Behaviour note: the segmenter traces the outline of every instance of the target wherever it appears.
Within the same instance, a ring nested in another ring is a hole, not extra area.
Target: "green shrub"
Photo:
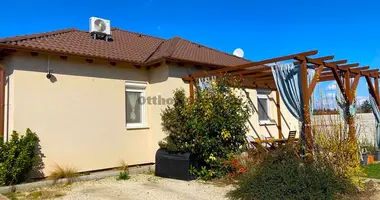
[[[117,180],[126,180],[130,179],[129,173],[123,171],[122,173],[121,171],[118,177]]]
[[[167,107],[161,115],[163,131],[167,133],[167,137],[162,141],[159,142],[160,147],[165,148],[169,151],[174,152],[190,152],[190,144],[187,142],[191,141],[193,136],[190,133],[190,128],[188,124],[189,120],[190,120],[190,116],[185,113],[189,103],[187,98],[183,89],[178,89],[174,91],[174,105]]]
[[[129,167],[128,166],[125,162],[126,161],[122,160],[120,162],[121,166],[119,168],[123,171],[121,172],[120,173],[118,177],[117,180],[126,180],[130,179],[129,171]]]
[[[343,193],[347,193],[354,190],[354,186],[352,186],[350,180],[338,177],[334,174],[334,170],[328,167],[322,166],[314,162],[304,162],[295,155],[294,150],[280,149],[273,153],[269,153],[264,159],[263,162],[255,166],[250,166],[244,176],[240,176],[238,180],[236,189],[232,191],[228,194],[230,199],[249,200],[256,200],[271,199],[275,200],[280,199],[298,200],[317,199],[335,199],[338,194]]]
[[[197,90],[196,98],[193,103],[186,98],[184,90],[176,90],[174,93],[174,105],[166,108],[162,114],[162,122],[163,130],[167,133],[167,137],[159,143],[160,147],[175,152],[189,152],[195,154],[203,166],[199,172],[197,169],[192,169],[193,173],[207,179],[214,177],[220,177],[225,175],[230,169],[223,164],[231,155],[239,152],[246,141],[246,134],[248,130],[247,122],[251,112],[251,108],[239,89],[239,86],[231,81],[227,82],[225,79],[221,78],[211,84],[210,88],[202,90]]]
[[[15,130],[13,133],[9,142],[3,143],[5,142],[0,142],[0,185],[11,185],[20,183],[26,181],[30,172],[37,167],[40,161],[41,161],[39,149],[39,139],[36,134],[29,129],[27,129],[25,135],[19,135]]]

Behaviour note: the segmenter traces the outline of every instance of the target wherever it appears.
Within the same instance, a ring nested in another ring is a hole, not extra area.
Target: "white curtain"
[[[140,93],[134,92],[127,92],[128,101],[130,105],[132,110],[130,112],[129,110],[130,119],[135,120],[136,118],[135,108],[137,101],[140,96]]]
[[[297,119],[302,122],[304,121],[303,116],[302,88],[301,79],[301,69],[300,65],[294,65],[294,63],[286,63],[282,64],[277,64],[272,67],[272,71],[277,88],[285,105],[288,109],[291,114]],[[315,69],[307,69],[307,73],[308,85],[310,85],[315,73]],[[313,103],[311,99],[310,106],[310,116],[312,116],[313,107]]]
[[[376,127],[375,144],[376,148],[379,148],[380,146],[380,111],[378,106],[377,105],[374,95],[370,92],[369,98],[372,109],[373,112],[375,117]]]
[[[198,83],[200,90],[203,90],[211,87],[211,81],[217,78],[214,76],[211,77],[207,77],[201,78],[198,79]]]

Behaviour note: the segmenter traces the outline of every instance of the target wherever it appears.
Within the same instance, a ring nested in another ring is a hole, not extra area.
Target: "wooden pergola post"
[[[379,96],[379,82],[377,81],[379,81],[378,77],[376,77],[374,78],[375,84],[375,90],[376,94],[375,94],[378,98]]]
[[[279,139],[282,139],[283,138],[282,131],[281,115],[280,100],[280,95],[278,90],[276,90],[276,99],[277,115],[277,122],[278,120],[277,124]]]
[[[350,71],[346,71],[344,78],[345,80],[344,84],[345,82],[346,106],[346,111],[345,115],[347,116],[347,120],[349,127],[349,135],[350,139],[354,141],[355,139],[355,128],[354,119],[350,112],[350,107],[353,103],[354,99],[353,97],[354,97],[353,91],[351,89],[351,75]]]
[[[302,124],[302,133],[304,134],[307,147],[307,151],[308,153],[312,153],[313,149],[313,140],[311,132],[311,127],[310,108],[309,93],[308,89],[307,70],[307,62],[305,58],[301,63],[301,87],[302,93],[303,111],[303,118],[304,120]]]
[[[194,100],[194,78],[191,78],[189,82],[189,86],[190,100],[192,103]]]

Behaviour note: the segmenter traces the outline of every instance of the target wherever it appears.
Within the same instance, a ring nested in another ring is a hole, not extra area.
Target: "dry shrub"
[[[358,144],[356,140],[349,139],[348,130],[348,126],[346,122],[337,115],[324,115],[320,116],[314,117],[313,130],[316,148],[314,153],[316,161],[321,163],[332,168],[337,176],[344,178],[350,178],[357,184],[361,182],[359,178],[355,178],[363,173],[360,164],[360,156]]]
[[[55,166],[49,177],[51,179],[55,181],[55,182],[59,180],[60,179],[66,178],[68,179],[73,178],[78,176],[78,172],[77,171],[74,167],[68,166],[64,167],[57,165],[55,165]]]

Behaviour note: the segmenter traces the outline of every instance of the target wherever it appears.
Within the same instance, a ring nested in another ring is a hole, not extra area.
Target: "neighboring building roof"
[[[169,59],[200,64],[212,65],[220,67],[225,66],[233,66],[248,63],[251,61],[229,54],[195,43],[176,37],[166,40],[161,38],[149,36],[119,29],[113,27],[112,32],[113,41],[109,42],[101,40],[93,40],[88,32],[84,31],[80,31],[76,29],[67,29],[44,33],[0,39],[0,48],[13,49],[20,49],[34,51],[51,52],[66,55],[75,55],[84,57],[104,59],[115,61],[121,61],[130,62],[143,65],[153,63],[165,59]]]

